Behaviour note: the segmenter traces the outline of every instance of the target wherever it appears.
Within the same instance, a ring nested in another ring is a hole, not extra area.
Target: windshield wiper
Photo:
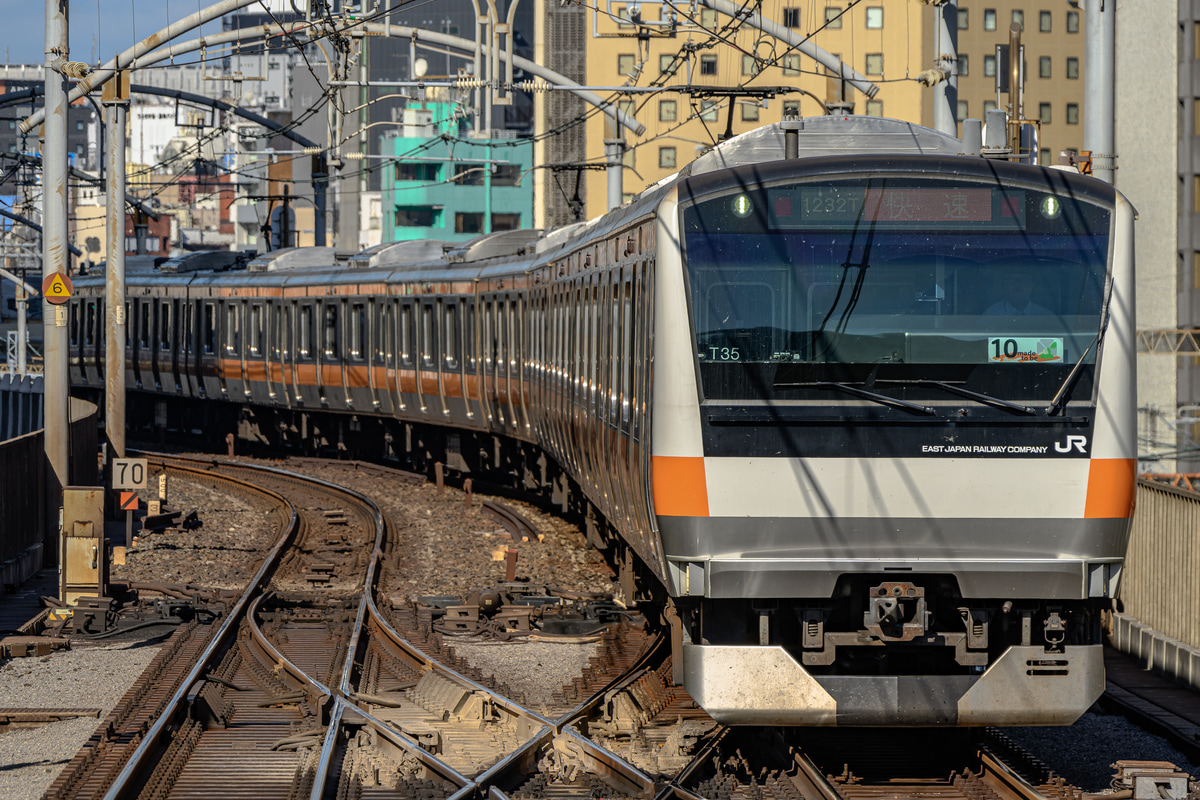
[[[906,385],[937,387],[949,392],[973,399],[985,404],[1000,407],[1018,412],[1023,414],[1036,416],[1037,412],[1032,408],[995,397],[963,388],[941,381],[922,379],[918,380],[894,381],[888,380],[887,383],[900,383]]]
[[[1103,326],[1093,338],[1091,342],[1077,361],[1051,400],[1046,410],[1047,417],[1055,415],[1064,403],[1069,392],[1082,370],[1083,363],[1091,349],[1102,340],[1104,329]]]
[[[812,386],[818,388],[836,389],[862,398],[871,400],[879,404],[903,409],[932,416],[936,413],[933,408],[920,405],[896,398],[862,389],[841,383],[820,381],[822,382],[790,384],[776,384],[777,387],[802,386]]]

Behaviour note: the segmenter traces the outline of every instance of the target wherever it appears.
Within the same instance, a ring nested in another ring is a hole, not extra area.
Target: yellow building
[[[614,98],[646,128],[639,136],[626,129],[624,192],[626,199],[682,167],[730,134],[736,135],[790,115],[809,116],[824,115],[827,102],[838,101],[843,90],[849,113],[881,115],[932,125],[932,90],[916,82],[919,73],[933,66],[934,7],[909,0],[870,0],[848,9],[845,2],[802,3],[797,0],[765,0],[757,7],[763,21],[784,27],[791,34],[837,56],[880,87],[873,99],[826,76],[825,67],[774,36],[699,4],[602,0],[559,32],[559,53],[571,36],[581,37],[585,58],[580,83],[595,87],[630,87],[626,92],[601,92]],[[585,124],[584,160],[595,165],[604,163],[604,140],[614,133],[603,114],[589,113]],[[606,177],[602,169],[583,172],[585,218],[606,211]],[[573,177],[543,177],[545,197],[570,196]],[[778,87],[779,91],[768,97],[736,93]],[[542,52],[550,68],[556,68],[553,48]],[[548,5],[545,26],[553,26],[555,10]],[[547,123],[551,129],[564,123],[551,112]],[[644,92],[648,87],[666,87],[666,91]]]

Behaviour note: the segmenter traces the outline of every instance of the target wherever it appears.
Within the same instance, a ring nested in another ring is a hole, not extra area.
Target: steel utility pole
[[[956,0],[950,0],[934,7],[935,19],[935,41],[937,49],[935,56],[935,67],[942,72],[945,78],[933,87],[933,111],[934,129],[952,136],[958,137],[957,117],[958,59],[957,48],[958,10]]]
[[[105,295],[105,430],[115,458],[125,458],[126,403],[125,390],[125,272],[126,119],[129,102],[128,71],[120,71],[115,80],[104,84],[104,106],[108,148],[105,154],[106,192],[106,233],[107,245]]]
[[[67,79],[59,70],[68,60],[68,0],[45,0],[45,52],[43,173],[43,278],[68,271],[67,244]],[[63,486],[69,484],[69,395],[67,353],[67,306],[50,304],[43,299],[44,407],[44,448],[47,464],[46,499],[47,525],[51,533],[57,533]],[[57,556],[61,565],[62,552]]]
[[[1084,106],[1084,147],[1092,152],[1093,176],[1112,184],[1115,177],[1114,128],[1115,0],[1087,0],[1085,8],[1085,92],[1087,100]]]

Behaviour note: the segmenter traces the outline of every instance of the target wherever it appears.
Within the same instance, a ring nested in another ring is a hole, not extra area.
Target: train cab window
[[[84,334],[85,338],[85,344],[92,347],[97,341],[96,329],[97,325],[97,302],[93,301],[89,301],[86,306],[86,314]]]
[[[235,354],[239,353],[239,325],[240,309],[237,303],[230,303],[226,308],[225,339],[225,351],[229,354]]]
[[[160,304],[159,311],[159,338],[160,350],[164,352],[169,352],[173,345],[171,327],[171,301],[165,301]]]
[[[433,318],[433,305],[423,305],[421,311],[422,332],[421,345],[421,356],[422,366],[428,368],[436,368],[436,343],[434,338],[435,328]]]
[[[210,355],[216,353],[216,340],[217,336],[216,327],[216,311],[214,303],[204,303],[204,353]]]
[[[262,354],[262,343],[264,326],[263,319],[263,306],[257,303],[249,305],[249,318],[247,336],[248,351],[252,355],[258,356]]]
[[[150,301],[143,301],[138,304],[139,311],[138,324],[138,336],[139,346],[144,349],[148,349],[150,346],[152,333],[150,317],[151,309]]]
[[[871,385],[875,392],[909,401],[948,401],[946,385],[1009,401],[1049,401],[1078,361],[1074,397],[1089,397],[1104,300],[1112,211],[1106,200],[1085,193],[964,178],[905,177],[844,179],[753,188],[733,197],[705,198],[683,209],[681,218],[701,388],[706,399],[829,402],[829,385]],[[763,214],[739,215],[746,208],[764,210]]]
[[[298,348],[298,356],[305,359],[312,359],[313,317],[313,308],[309,305],[304,305],[299,307],[299,318],[298,333],[299,337]]]
[[[366,317],[364,305],[359,302],[351,306],[350,313],[349,328],[347,332],[349,357],[355,360],[364,360],[365,356],[364,344],[365,338]]]
[[[459,346],[460,336],[458,324],[459,317],[458,312],[458,304],[452,301],[444,307],[445,330],[444,335],[444,364],[447,369],[456,370],[459,365]]]
[[[412,309],[411,305],[406,304],[401,307],[400,334],[400,363],[404,366],[411,367],[413,363],[412,335],[413,329]]]
[[[338,309],[336,303],[328,303],[323,306],[323,352],[326,357],[336,357],[338,353],[337,346],[337,331]]]

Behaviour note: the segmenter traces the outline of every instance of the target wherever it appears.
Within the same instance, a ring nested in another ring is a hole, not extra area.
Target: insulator
[[[364,160],[364,153],[357,151],[343,153],[343,157],[347,160]]]
[[[323,148],[316,146],[311,146],[303,148],[303,153],[307,155],[318,155],[323,152]]]
[[[91,66],[84,62],[72,61],[68,61],[63,63],[58,67],[58,71],[66,77],[80,79],[85,77],[91,72]]]

